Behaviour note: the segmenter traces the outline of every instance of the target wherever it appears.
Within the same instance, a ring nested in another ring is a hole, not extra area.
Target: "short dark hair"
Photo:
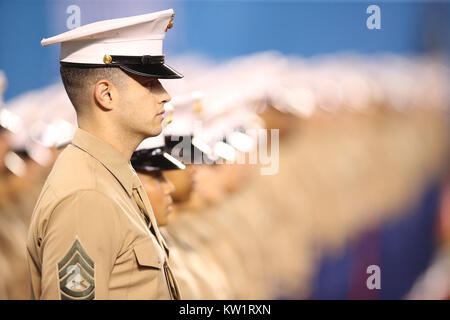
[[[89,98],[93,92],[90,92],[95,84],[97,82],[102,79],[108,79],[118,86],[122,85],[126,74],[119,67],[88,67],[70,66],[60,65],[60,72],[63,84],[70,100],[75,108],[76,112],[80,112],[82,106],[89,103]]]

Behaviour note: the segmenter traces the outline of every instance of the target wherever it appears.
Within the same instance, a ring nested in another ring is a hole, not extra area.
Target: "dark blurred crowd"
[[[279,146],[270,148],[277,141],[269,137],[269,154],[279,162],[274,174],[260,174],[267,164],[236,163],[188,165],[185,170],[162,172],[169,185],[173,209],[162,230],[169,246],[173,269],[184,299],[305,299],[313,297],[313,286],[322,258],[331,252],[338,252],[365,232],[399,219],[407,219],[407,208],[415,205],[431,182],[439,184],[439,206],[433,231],[436,235],[436,252],[428,266],[411,284],[411,290],[405,298],[450,298],[450,180],[448,108],[448,69],[438,57],[407,58],[394,56],[376,57],[336,56],[305,60],[268,53],[241,58],[227,63],[216,64],[191,57],[178,58],[186,79],[166,88],[173,97],[197,90],[203,90],[202,107],[207,116],[220,117],[245,110],[258,118],[258,128],[279,129]],[[61,87],[52,87],[16,98],[0,109],[0,263],[0,299],[28,299],[30,290],[25,251],[28,224],[39,193],[53,162],[61,151],[56,142],[43,143],[45,137],[30,140],[37,123],[43,119],[49,124],[61,119],[75,125],[73,116]],[[157,216],[158,201],[149,188],[149,199]],[[22,126],[14,126],[14,113],[22,120]],[[244,158],[250,155],[245,151],[235,150]],[[140,177],[145,187],[145,177]]]

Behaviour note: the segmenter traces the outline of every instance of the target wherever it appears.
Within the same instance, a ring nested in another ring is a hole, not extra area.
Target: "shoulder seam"
[[[59,200],[54,206],[51,212],[48,217],[48,221],[50,221],[56,209],[61,203],[70,198],[74,196],[78,193],[92,192],[95,193],[99,194],[103,196],[112,202],[117,209],[121,209],[120,208],[110,196],[99,190],[95,189],[79,189],[71,192]]]

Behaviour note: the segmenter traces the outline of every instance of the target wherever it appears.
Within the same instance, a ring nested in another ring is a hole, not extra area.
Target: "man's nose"
[[[161,84],[161,86],[162,90],[160,98],[161,99],[161,103],[166,104],[164,103],[168,103],[171,99],[171,96],[169,94]]]

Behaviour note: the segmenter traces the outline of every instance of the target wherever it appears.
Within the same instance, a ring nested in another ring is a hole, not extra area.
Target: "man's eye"
[[[145,85],[145,86],[150,87],[152,87],[153,85],[153,87],[157,85],[157,79],[153,78],[152,79],[148,81]]]

